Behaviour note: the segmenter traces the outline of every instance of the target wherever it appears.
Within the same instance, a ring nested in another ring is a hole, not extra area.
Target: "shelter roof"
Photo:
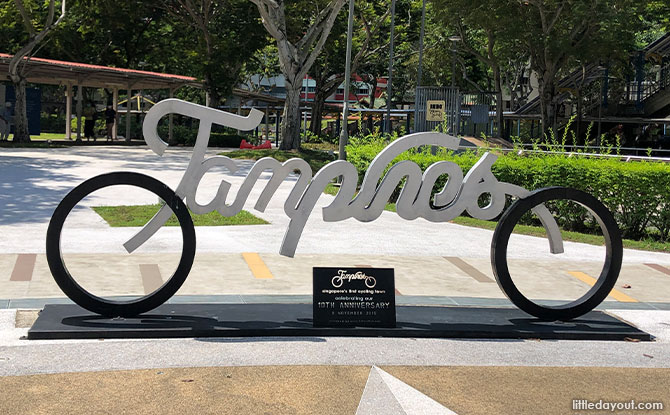
[[[670,52],[670,33],[666,33],[666,34],[662,36],[658,39],[650,44],[645,48],[646,55],[653,54],[657,54],[661,56],[667,56]]]
[[[202,83],[193,77],[129,69],[111,67],[81,63],[39,58],[25,59],[27,80],[31,83],[62,85],[70,83],[74,85],[80,84],[85,87],[108,88],[116,87],[123,89],[130,87],[134,89],[154,89],[175,88],[187,85],[202,88]],[[0,74],[7,74],[12,55],[0,53]],[[0,75],[0,80],[8,79],[8,75]]]
[[[74,62],[37,58],[26,59],[26,72],[28,83],[63,85],[69,84],[97,88],[112,88],[117,87],[122,90],[130,87],[135,90],[140,89],[146,90],[157,89],[178,88],[187,85],[202,89],[203,83],[195,78],[187,76],[111,67]],[[233,94],[243,99],[254,100],[275,104],[284,104],[284,98],[238,88],[233,88]],[[12,55],[0,53],[0,81],[9,80],[8,73],[9,65]]]

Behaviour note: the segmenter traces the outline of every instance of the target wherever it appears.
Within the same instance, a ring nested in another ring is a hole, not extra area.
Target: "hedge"
[[[578,156],[569,157],[552,155],[522,156],[509,154],[499,157],[491,169],[498,180],[512,183],[530,190],[551,186],[563,186],[575,188],[588,192],[600,200],[613,214],[625,238],[640,240],[649,237],[666,242],[670,235],[670,164],[658,162],[625,162],[615,159],[589,158]],[[402,160],[413,160],[424,170],[436,161],[445,160],[457,163],[465,174],[482,155],[474,152],[456,153],[441,151],[434,155],[427,151],[410,151],[400,155],[394,162]],[[386,143],[380,140],[366,143],[357,143],[347,146],[347,159],[356,166],[361,180],[373,158],[385,147]],[[569,211],[554,212],[564,219],[563,223],[584,224],[583,210],[573,208]],[[442,188],[447,180],[444,176],[437,184],[435,190]]]
[[[209,147],[238,148],[240,147],[241,140],[246,137],[240,135],[222,132],[211,132],[208,144]],[[197,126],[193,128],[185,125],[173,125],[173,138],[174,144],[189,146],[193,146],[197,136]],[[168,137],[168,126],[159,126],[158,133],[166,141]]]

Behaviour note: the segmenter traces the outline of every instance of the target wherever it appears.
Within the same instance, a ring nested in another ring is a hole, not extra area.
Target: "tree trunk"
[[[212,78],[210,74],[206,74],[204,78],[205,78],[204,86],[206,92],[209,96],[209,107],[213,108],[217,108],[221,101],[221,97],[215,86],[215,82]]]
[[[286,83],[286,96],[283,120],[281,127],[281,132],[282,140],[280,146],[280,150],[286,150],[299,149],[301,140],[300,133],[300,80],[295,83],[290,83],[287,78]]]
[[[499,69],[498,65],[494,65],[493,69],[495,89],[496,93],[496,120],[498,127],[498,137],[503,138],[508,138],[506,132],[505,134],[506,129],[504,128],[503,107],[501,81],[500,69]]]
[[[31,141],[29,132],[26,105],[26,79],[19,75],[11,77],[15,92],[15,97],[16,99],[14,111],[14,131],[13,142],[29,142]]]
[[[318,137],[321,137],[322,125],[323,113],[325,106],[325,99],[326,101],[328,91],[322,89],[317,85],[312,111],[312,114],[310,126],[310,132]]]
[[[375,77],[369,84],[370,88],[369,101],[370,101],[369,106],[370,109],[374,109],[375,102],[376,98],[377,78]],[[367,133],[369,134],[374,131],[374,113],[369,113],[367,121]]]
[[[549,135],[549,130],[553,123],[552,120],[554,118],[555,112],[553,106],[553,95],[551,91],[551,87],[547,85],[543,79],[539,77],[538,82],[538,86],[541,111],[540,109],[541,119],[542,136]]]

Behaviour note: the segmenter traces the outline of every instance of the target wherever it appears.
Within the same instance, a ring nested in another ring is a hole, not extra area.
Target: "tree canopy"
[[[286,79],[287,99],[282,130],[286,149],[300,146],[299,127],[299,93],[303,78],[308,75],[317,81],[318,104],[333,92],[343,80],[346,39],[346,13],[340,12],[346,0],[70,0],[65,17],[30,52],[36,56],[97,64],[191,75],[203,80],[211,105],[219,105],[230,93],[232,87],[255,75],[267,76],[282,73]],[[670,3],[664,0],[434,0],[427,3],[423,75],[423,85],[457,85],[461,90],[489,92],[496,95],[499,103],[503,94],[510,98],[512,109],[522,106],[535,88],[527,80],[532,76],[536,77],[544,129],[556,124],[558,81],[571,72],[597,64],[625,77],[631,73],[631,51],[639,50],[670,30]],[[356,0],[353,60],[355,72],[373,86],[368,105],[374,105],[374,87],[378,79],[386,77],[388,72],[389,4],[365,0]],[[394,96],[388,98],[396,105],[412,102],[417,73],[422,0],[397,0],[395,20]],[[0,3],[0,38],[5,39],[2,52],[19,53],[46,25],[50,2],[59,6],[60,1],[15,0]],[[318,133],[321,121],[315,116],[311,131]],[[577,81],[573,88],[578,90],[586,83]],[[502,111],[499,107],[498,124],[502,124]],[[320,113],[321,103],[314,108]]]

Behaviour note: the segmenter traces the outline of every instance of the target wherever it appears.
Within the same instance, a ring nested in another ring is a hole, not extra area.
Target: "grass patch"
[[[328,142],[322,142],[318,143],[301,143],[301,148],[304,149],[310,150],[331,151],[338,151],[339,149],[337,144]]]
[[[670,252],[670,243],[667,243],[649,240],[635,241],[636,240],[623,239],[623,244],[624,248],[652,251],[666,252]],[[604,241],[602,236],[594,235],[562,230],[561,233],[564,240],[569,241],[601,246]],[[497,222],[477,219],[469,217],[459,216],[451,222],[461,225],[487,229],[493,230],[497,227]],[[517,225],[513,233],[534,236],[545,237],[546,235],[544,228],[535,226],[525,225]]]
[[[65,135],[64,133],[47,133],[43,132],[39,135],[31,135],[31,140],[66,140]]]
[[[154,204],[150,205],[112,206],[103,206],[93,207],[93,210],[99,215],[112,227],[139,227],[143,226],[154,216],[161,206],[160,204]],[[215,211],[202,215],[196,215],[190,212],[193,222],[195,226],[220,226],[269,224],[269,222],[255,216],[244,210],[234,216],[230,217],[224,217]],[[180,226],[174,213],[171,218],[166,222],[166,226]]]
[[[236,150],[228,152],[218,153],[221,155],[236,159],[257,160],[264,157],[271,157],[280,162],[284,162],[292,158],[301,158],[306,161],[311,167],[314,173],[328,163],[336,159],[334,155],[330,156],[327,152],[316,150],[302,149],[298,151],[287,151],[272,149],[266,149],[264,150]]]
[[[324,194],[325,193],[329,195],[336,196],[339,191],[340,187],[338,186],[333,183],[329,183],[324,190]]]
[[[0,141],[0,148],[62,148],[69,147],[65,145],[50,143],[44,140],[34,141],[23,143],[16,143],[12,141]]]

